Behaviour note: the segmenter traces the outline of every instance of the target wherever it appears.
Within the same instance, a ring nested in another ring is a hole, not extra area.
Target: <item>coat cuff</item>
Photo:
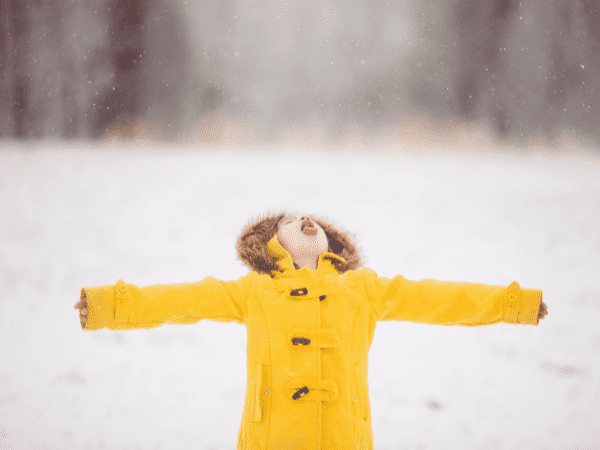
[[[96,330],[105,328],[110,324],[114,323],[115,309],[115,285],[94,287],[83,287],[81,295],[82,297],[84,288],[87,294],[87,304],[88,316],[83,330]]]
[[[507,288],[506,293],[503,321],[507,323],[530,325],[538,325],[538,321],[539,310],[542,299],[542,291],[533,289],[524,289],[520,287],[516,281]]]

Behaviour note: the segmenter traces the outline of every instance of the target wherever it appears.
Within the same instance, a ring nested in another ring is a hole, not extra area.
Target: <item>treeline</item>
[[[1,0],[0,5],[0,46],[2,77],[0,88],[0,136],[5,137],[30,138],[56,137],[71,138],[99,138],[114,121],[127,117],[154,117],[171,120],[176,116],[179,100],[184,94],[186,69],[186,38],[181,31],[181,20],[171,3],[163,0],[79,0],[74,2],[63,0]]]
[[[140,117],[167,130],[187,130],[209,112],[221,111],[225,116],[254,124],[267,137],[288,126],[315,121],[322,124],[334,135],[353,122],[373,130],[400,122],[407,116],[425,114],[444,120],[453,119],[484,123],[499,137],[517,140],[567,129],[597,138],[600,122],[600,0],[464,0],[424,2],[411,1],[349,0],[342,2],[207,0],[200,2],[181,0],[0,0],[0,114],[0,136],[23,138],[101,138],[116,123]]]

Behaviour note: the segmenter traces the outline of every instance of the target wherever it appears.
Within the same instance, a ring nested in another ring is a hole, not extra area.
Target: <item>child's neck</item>
[[[298,257],[294,262],[299,269],[307,265],[310,269],[315,270],[317,269],[319,255],[311,255],[313,256],[308,256]]]

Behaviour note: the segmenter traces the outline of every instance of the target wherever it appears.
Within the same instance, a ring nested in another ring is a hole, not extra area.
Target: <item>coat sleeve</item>
[[[165,324],[190,324],[205,319],[215,321],[245,323],[247,312],[247,300],[250,294],[256,273],[251,273],[234,281],[222,281],[209,277],[195,283],[155,285],[141,288],[120,280],[114,285],[97,287],[84,287],[87,294],[88,316],[84,329],[95,330],[106,328],[116,330],[151,328]]]
[[[399,275],[392,278],[379,277],[373,270],[366,268],[359,270],[368,299],[379,321],[396,320],[450,326],[450,325],[475,326],[493,324],[501,322],[519,324],[537,325],[539,308],[542,298],[542,290],[522,289],[515,281],[509,287],[460,282],[443,282],[427,279],[419,281],[410,281]]]

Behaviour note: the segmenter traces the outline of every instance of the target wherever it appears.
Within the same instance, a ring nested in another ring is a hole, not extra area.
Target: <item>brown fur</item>
[[[278,268],[276,259],[268,253],[267,244],[277,232],[278,223],[286,216],[287,212],[283,211],[276,213],[268,213],[250,221],[242,231],[237,241],[237,251],[239,259],[252,270],[262,274],[267,274],[273,277]],[[345,264],[336,260],[332,261],[337,270],[341,273],[359,268],[361,264],[361,258],[360,253],[351,236],[339,228],[320,218],[311,215],[315,222],[325,231],[329,244],[328,252],[334,253],[345,259]]]

